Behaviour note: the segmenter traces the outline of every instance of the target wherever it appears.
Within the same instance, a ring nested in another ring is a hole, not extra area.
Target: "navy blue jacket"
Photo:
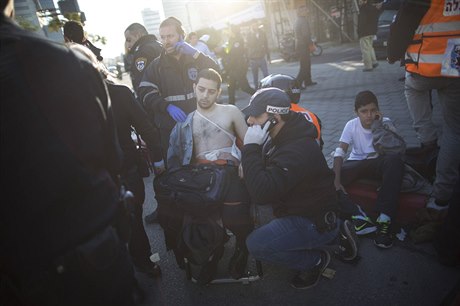
[[[337,211],[337,202],[334,184],[334,173],[328,166],[319,146],[315,141],[316,129],[313,124],[306,124],[305,119],[302,114],[291,112],[288,120],[273,140],[263,147],[256,144],[245,145],[242,152],[242,161],[245,183],[253,201],[258,204],[272,204],[273,212],[276,217],[280,217],[290,215],[307,217],[313,220],[324,215],[327,211]]]

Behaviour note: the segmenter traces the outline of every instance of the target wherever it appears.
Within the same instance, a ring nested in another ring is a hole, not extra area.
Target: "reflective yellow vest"
[[[431,0],[430,8],[422,19],[413,37],[412,44],[406,49],[406,70],[426,77],[460,77],[460,0]]]

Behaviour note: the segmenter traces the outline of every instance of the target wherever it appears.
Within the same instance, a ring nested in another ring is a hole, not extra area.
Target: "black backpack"
[[[206,216],[215,211],[223,202],[226,195],[226,191],[228,187],[228,176],[225,166],[205,164],[199,165],[187,165],[168,171],[157,178],[156,187],[162,190],[163,194],[168,193],[170,197],[181,210],[186,214],[194,216]]]

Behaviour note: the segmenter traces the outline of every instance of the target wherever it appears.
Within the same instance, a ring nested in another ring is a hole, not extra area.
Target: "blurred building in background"
[[[153,34],[157,36],[158,38],[158,34],[159,26],[161,22],[160,12],[157,10],[153,10],[149,8],[144,8],[141,12],[143,23],[149,34]]]
[[[33,31],[40,35],[45,36],[55,41],[64,42],[63,34],[62,30],[58,24],[54,22],[65,14],[78,14],[84,22],[84,13],[79,10],[78,0],[62,0],[57,2],[58,6],[57,8],[54,0],[14,0],[15,16],[15,20],[24,28],[28,30]]]
[[[213,46],[222,45],[227,39],[227,30],[230,25],[239,25],[244,36],[252,24],[256,23],[263,27],[266,32],[270,49],[274,51],[281,49],[281,42],[287,37],[292,37],[294,24],[296,19],[298,5],[306,4],[309,10],[309,22],[313,37],[319,42],[333,41],[342,42],[357,41],[357,30],[358,0],[261,0],[243,1],[237,0],[217,1],[195,0],[161,0],[163,12],[147,8],[141,11],[143,22],[149,33],[158,35],[158,28],[163,18],[173,16],[179,19],[187,33],[194,31],[200,35],[207,34],[211,37],[207,44]],[[50,20],[64,14],[74,13],[78,14],[82,21],[85,21],[84,13],[79,10],[78,0],[15,0],[15,8],[18,22],[24,27],[58,41],[63,41],[61,29],[51,28]],[[398,8],[400,0],[384,0],[386,5],[394,4],[394,9]],[[372,0],[377,3],[383,0]],[[54,7],[56,1],[58,8]]]
[[[53,30],[50,29],[48,25],[44,24],[46,25],[41,26],[46,36],[51,39],[56,41],[63,42],[64,42],[64,38],[62,29],[59,28],[57,31]],[[42,10],[56,11],[56,7],[54,1],[52,0],[38,0],[39,8]],[[77,2],[77,6],[78,8],[78,4]],[[17,0],[15,0],[16,3]]]
[[[30,0],[15,0],[14,2],[15,16],[15,20],[24,28],[36,32],[37,34],[45,36],[45,33],[42,28],[42,25],[37,15],[37,12],[40,8],[38,1]]]

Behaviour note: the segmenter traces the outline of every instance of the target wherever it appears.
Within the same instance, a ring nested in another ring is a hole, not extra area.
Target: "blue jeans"
[[[338,236],[339,225],[332,231],[321,233],[317,232],[316,225],[312,221],[307,218],[298,216],[285,216],[287,217],[277,218],[253,231],[249,236],[246,241],[247,246],[250,254],[258,260],[275,264],[283,265],[294,270],[305,271],[311,269],[320,260],[320,248],[335,241]]]
[[[443,117],[442,134],[439,144],[440,148],[438,155],[436,167],[436,177],[433,187],[433,196],[439,200],[448,201],[452,196],[454,188],[459,176],[460,156],[459,152],[460,144],[460,78],[449,78],[445,77],[429,78],[407,72],[406,74],[405,91],[407,102],[414,124],[419,139],[423,142],[435,139],[434,126],[431,122],[431,106],[428,94],[430,90],[436,90],[438,95]]]
[[[252,71],[254,86],[254,88],[258,89],[258,78],[259,68],[261,69],[263,76],[264,77],[268,76],[268,70],[267,63],[264,57],[260,58],[250,59],[250,66]]]

